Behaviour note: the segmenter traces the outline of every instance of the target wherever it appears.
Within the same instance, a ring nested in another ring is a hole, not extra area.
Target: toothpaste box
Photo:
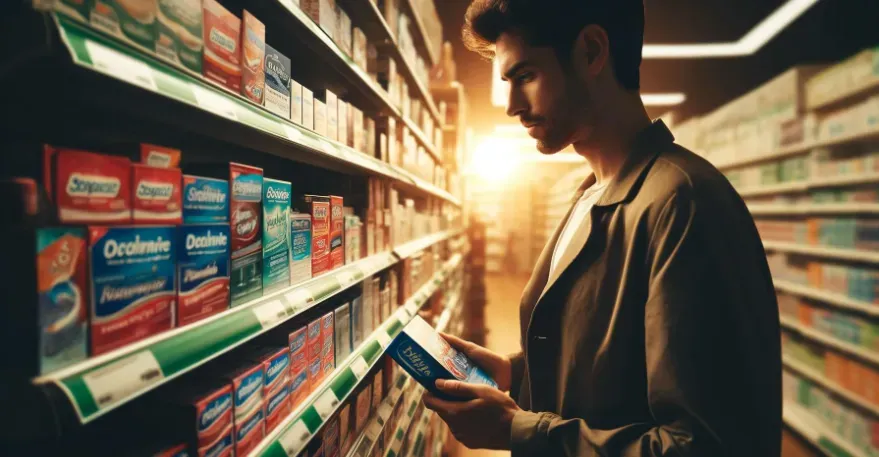
[[[204,45],[203,64],[203,73],[206,78],[222,85],[237,93],[241,90],[242,69],[241,71],[239,44],[241,25],[241,20],[228,11],[215,0],[203,0],[204,15],[203,20]]]
[[[332,417],[327,423],[324,428],[323,437],[323,452],[325,457],[338,457],[339,447],[339,424],[338,417]]]
[[[344,360],[350,355],[352,350],[351,343],[351,335],[350,304],[346,303],[336,309],[334,318],[335,330],[335,360],[340,362]]]
[[[264,408],[260,407],[249,416],[240,421],[236,420],[235,429],[235,455],[248,455],[262,440],[265,436],[265,425]]]
[[[91,7],[89,19],[92,26],[125,41],[139,45],[151,51],[155,49],[157,30],[156,18],[157,14],[157,1],[101,0],[91,0]]]
[[[329,90],[324,90],[324,100],[326,112],[326,118],[327,126],[325,135],[332,140],[338,140],[338,96]]]
[[[267,293],[288,287],[290,283],[290,251],[289,236],[291,235],[290,220],[291,186],[290,182],[265,178],[263,182],[263,254],[263,292]]]
[[[130,161],[126,158],[109,156],[83,151],[55,148],[47,145],[44,150],[44,180],[49,196],[57,208],[59,220],[63,223],[127,223],[131,221],[131,214]]]
[[[312,222],[312,247],[311,251],[312,267],[312,276],[315,277],[331,269],[330,248],[330,198],[325,196],[305,195],[303,199],[303,211],[311,214]]]
[[[263,364],[265,374],[263,391],[266,428],[266,433],[275,428],[290,412],[290,354],[288,346],[278,348],[267,348],[257,353],[254,360]]]
[[[358,393],[356,397],[355,414],[355,429],[358,434],[362,432],[363,428],[371,414],[372,394],[372,383],[367,381],[363,388]]]
[[[339,268],[344,265],[345,261],[344,256],[344,232],[343,197],[337,196],[330,196],[330,259],[331,269]]]
[[[318,134],[327,138],[327,109],[326,104],[322,101],[314,98],[313,103],[313,109],[314,113],[313,118],[313,130]]]
[[[39,308],[38,324],[40,329],[39,338],[39,374],[45,374],[85,359],[88,355],[87,322],[88,309],[87,268],[87,241],[85,229],[72,227],[58,228],[36,228],[37,287]]]
[[[354,440],[353,441],[354,436],[351,432],[351,425],[354,423],[351,420],[351,404],[345,404],[338,414],[339,424],[340,455],[344,456],[348,455]]]
[[[290,388],[290,400],[291,410],[299,407],[311,392],[311,389],[308,378],[308,371],[307,369],[291,375]]]
[[[318,357],[309,361],[308,370],[308,377],[309,389],[313,391],[317,388],[324,378],[324,373],[322,367],[322,359]]]
[[[182,430],[193,430],[188,435],[193,449],[198,449],[198,455],[208,455],[208,450],[219,451],[224,451],[233,447],[233,398],[232,385],[222,382],[220,383],[200,383],[177,392],[171,398],[170,418],[166,407],[162,411],[163,420],[168,422],[171,428]]]
[[[332,311],[321,317],[321,339],[322,343],[321,356],[321,367],[324,377],[335,369],[335,335],[334,314]]]
[[[178,168],[179,166],[182,154],[180,150],[161,146],[144,143],[140,145],[141,163],[148,166],[164,168]]]
[[[383,379],[383,372],[379,370],[375,374],[372,381],[373,386],[372,407],[374,411],[377,410],[385,396],[385,393],[383,389],[384,384]]]
[[[229,308],[230,296],[230,236],[228,224],[206,224],[204,225],[184,225],[179,227],[178,278],[179,287],[176,312],[177,326],[182,326],[208,317]]]
[[[292,213],[291,217],[290,250],[291,254],[290,269],[290,284],[295,285],[308,280],[312,278],[312,261],[311,257],[312,241],[312,222],[310,214],[300,213]]]
[[[183,185],[183,223],[190,224],[229,222],[229,181],[222,179],[218,179],[189,175],[182,175]]]
[[[204,45],[203,36],[203,23],[202,0],[158,0],[158,25],[157,38],[155,50],[158,55],[168,61],[198,73],[202,72],[203,49]]]
[[[289,416],[292,411],[292,406],[290,392],[290,381],[288,377],[286,382],[276,391],[270,394],[265,401],[265,433],[267,434],[274,430],[281,422]]]
[[[89,231],[89,254],[91,269],[91,307],[90,324],[91,355],[98,355],[169,329],[173,326],[173,313],[177,295],[176,280],[176,228],[169,226],[147,227],[108,227],[90,226]]]
[[[350,314],[351,324],[351,341],[352,347],[358,347],[363,343],[365,334],[363,327],[362,300],[362,295],[357,295],[351,302]]]
[[[265,77],[265,25],[245,9],[243,12],[241,32],[242,32],[241,40],[242,54],[241,58],[242,78],[242,94],[254,102],[262,105],[264,97]]]
[[[441,398],[452,400],[456,399],[436,390],[435,383],[437,379],[455,379],[471,383],[482,384],[497,387],[496,383],[480,368],[473,363],[470,359],[450,346],[434,328],[419,316],[415,316],[392,341],[388,348],[388,352],[393,359],[417,381],[429,391]]]
[[[291,91],[290,84],[291,60],[270,46],[265,44],[265,91],[264,106],[270,111],[286,119],[291,118]]]
[[[308,327],[302,327],[288,334],[288,347],[290,354],[290,367],[291,377],[297,373],[306,371],[307,365],[307,345]]]
[[[162,168],[139,164],[131,165],[132,177],[133,210],[132,215],[133,222],[139,224],[182,224],[181,171],[176,168]]]
[[[321,357],[323,341],[321,336],[322,324],[321,317],[310,322],[307,327],[306,354],[309,364],[312,361]]]
[[[299,83],[291,78],[290,81],[290,97],[291,101],[290,120],[295,123],[300,125],[304,125],[303,114],[303,86]]]
[[[312,91],[302,86],[302,126],[311,130],[315,130],[314,115],[314,97]]]
[[[338,131],[337,140],[344,145],[350,146],[348,138],[348,104],[340,99],[338,102],[338,113],[337,117],[338,121]]]
[[[264,422],[263,393],[265,372],[263,364],[248,363],[224,375],[223,379],[227,380],[232,386],[235,445],[236,455],[246,455],[264,436]]]
[[[230,212],[232,243],[231,257],[232,261],[231,299],[233,307],[262,296],[262,226],[261,222],[263,185],[263,170],[259,168],[230,162],[230,181],[231,189]]]

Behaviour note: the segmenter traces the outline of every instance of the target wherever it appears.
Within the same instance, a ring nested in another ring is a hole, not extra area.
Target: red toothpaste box
[[[353,440],[354,436],[351,432],[351,427],[352,423],[351,418],[351,403],[344,405],[338,416],[339,420],[339,431],[340,455],[347,456],[353,444]]]
[[[291,410],[298,408],[311,392],[310,385],[308,379],[308,372],[307,367],[298,373],[291,373],[290,390],[290,400]]]
[[[223,7],[215,0],[203,0],[203,6],[204,60],[203,73],[206,78],[221,84],[236,93],[240,93],[242,73],[240,63],[240,38],[241,20]]]
[[[133,164],[131,168],[132,172],[132,180],[133,206],[132,217],[134,223],[182,224],[182,195],[181,188],[182,172],[176,168],[162,168],[139,164]]]
[[[172,412],[169,418],[164,410],[162,422],[170,422],[170,427],[176,429],[192,430],[190,443],[194,449],[198,449],[198,455],[207,455],[208,451],[230,452],[233,447],[233,396],[232,385],[221,382],[212,384],[199,384],[177,392],[171,400],[172,406]]]
[[[288,334],[288,346],[290,353],[290,368],[291,376],[296,373],[305,371],[307,364],[306,342],[307,338],[307,327],[303,327]]]
[[[140,147],[141,159],[141,164],[163,168],[178,168],[181,160],[181,150],[155,145],[143,143]]]
[[[306,354],[309,361],[320,358],[323,342],[321,335],[321,319],[318,318],[308,324],[307,329],[307,344]]]
[[[330,247],[331,269],[339,268],[344,265],[344,230],[343,197],[337,196],[330,196]]]
[[[334,312],[329,312],[321,318],[321,339],[322,343],[321,356],[321,370],[324,376],[328,375],[335,369],[334,320]]]
[[[240,40],[242,52],[241,62],[242,72],[242,95],[259,104],[263,105],[265,82],[265,36],[266,32],[265,25],[249,12],[244,9],[243,14]]]
[[[363,432],[363,428],[371,414],[372,392],[372,383],[368,382],[358,393],[356,398],[355,419],[355,426],[356,434],[358,435]]]
[[[311,214],[312,218],[312,277],[316,277],[325,272],[331,270],[330,245],[330,198],[325,196],[305,195],[303,199],[304,208],[302,212]]]
[[[45,146],[43,159],[44,163],[44,182],[48,195],[57,208],[60,221],[64,223],[103,223],[122,224],[131,222],[130,162],[127,158],[110,156],[83,151]]]
[[[262,439],[265,435],[264,398],[264,386],[265,370],[263,364],[250,362],[236,367],[220,376],[231,384],[233,397],[235,455],[245,455],[253,449]]]
[[[253,360],[262,364],[265,371],[263,394],[264,398],[263,404],[266,426],[266,433],[272,430],[285,418],[291,413],[290,394],[290,352],[286,345],[280,348],[274,347],[262,349],[255,354]]]

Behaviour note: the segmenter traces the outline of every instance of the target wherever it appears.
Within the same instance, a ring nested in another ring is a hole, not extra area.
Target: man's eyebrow
[[[501,79],[506,81],[522,69],[530,64],[528,61],[521,61],[515,64],[502,75]]]

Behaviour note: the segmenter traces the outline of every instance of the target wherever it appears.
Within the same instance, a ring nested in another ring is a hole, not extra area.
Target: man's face
[[[589,111],[590,98],[585,83],[578,78],[570,67],[563,67],[556,52],[552,48],[530,46],[516,33],[503,33],[496,43],[495,54],[503,80],[509,83],[507,115],[517,117],[528,130],[528,134],[537,140],[537,149],[544,154],[555,154],[588,133],[583,131],[588,124],[586,116]]]

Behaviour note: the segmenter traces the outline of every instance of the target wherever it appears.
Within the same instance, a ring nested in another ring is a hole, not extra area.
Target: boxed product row
[[[873,48],[861,51],[853,56],[830,67],[813,77],[806,83],[805,92],[806,105],[810,108],[815,108],[871,87],[876,87],[879,82],[879,48]]]
[[[766,220],[762,219],[755,222],[758,230],[765,241],[774,241],[849,249],[854,249],[872,251],[879,249],[879,221],[871,219],[839,218],[811,218],[804,220]]]
[[[795,157],[761,165],[725,171],[726,178],[738,189],[752,189],[772,185],[795,182],[807,182],[810,176],[811,162],[808,157]]]
[[[863,148],[857,149],[848,148],[843,150],[822,148],[811,151],[811,156],[813,161],[811,167],[813,176],[819,178],[828,178],[870,175],[879,172],[879,147],[869,145]]]
[[[865,348],[870,351],[879,351],[879,324],[873,322],[869,319],[839,310],[819,307],[797,297],[785,294],[778,294],[778,299],[780,314],[796,321],[804,327],[810,328],[835,339]]]
[[[764,204],[800,206],[831,204],[859,203],[870,204],[879,202],[879,190],[873,185],[834,188],[826,189],[814,189],[802,194],[777,194],[749,197],[747,199],[748,204]]]
[[[857,300],[871,303],[879,302],[879,271],[853,266],[830,264],[825,262],[805,261],[778,253],[773,253],[766,256],[774,279],[809,286],[813,288],[846,296]]]
[[[806,380],[786,371],[783,375],[783,389],[785,402],[801,405],[807,412],[820,421],[822,425],[854,447],[869,456],[879,456],[879,424],[874,416],[859,409],[854,408]]]
[[[847,391],[854,394],[865,402],[875,406],[879,407],[879,370],[872,366],[849,357],[783,334],[782,345],[783,354],[820,373],[828,380],[840,386]]]

